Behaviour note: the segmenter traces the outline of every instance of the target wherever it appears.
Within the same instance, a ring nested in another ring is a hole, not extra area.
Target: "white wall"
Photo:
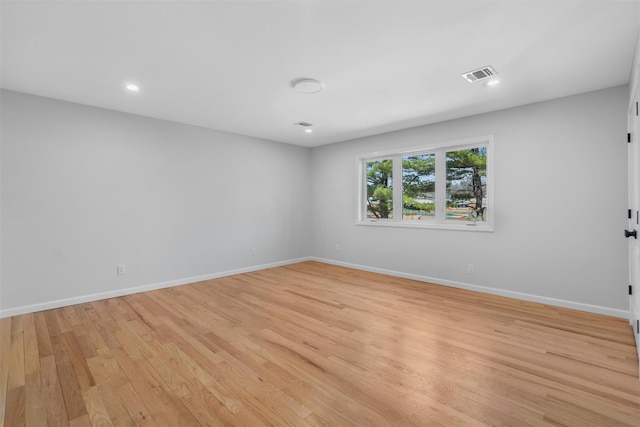
[[[628,87],[613,88],[452,121],[316,148],[312,151],[313,237],[313,254],[320,259],[375,270],[388,270],[401,275],[457,286],[624,317],[628,314],[627,280],[627,243],[622,233],[627,225],[626,142],[626,111]],[[495,233],[461,231],[355,226],[356,156],[360,154],[489,134],[494,135],[495,163]],[[475,275],[467,274],[468,263],[474,263]]]
[[[318,259],[543,302],[621,316],[627,316],[627,243],[622,234],[626,226],[626,120],[627,86],[316,148],[312,150],[7,91],[1,92],[1,186],[2,266],[0,286],[0,317],[89,299],[151,288],[287,262],[312,255]],[[489,134],[495,135],[495,233],[355,226],[355,159],[357,154]],[[116,276],[116,264],[127,264],[127,275]],[[475,263],[476,275],[467,274],[468,263]]]
[[[1,168],[2,261],[0,307],[2,316],[131,291],[133,287],[177,283],[227,272],[283,263],[311,254],[308,208],[310,201],[309,188],[310,150],[304,148],[8,91],[2,91]],[[127,274],[116,275],[116,264],[126,264]]]

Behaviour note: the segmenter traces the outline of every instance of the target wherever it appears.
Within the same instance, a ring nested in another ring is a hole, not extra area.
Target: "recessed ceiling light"
[[[127,90],[131,91],[132,92],[138,92],[139,90],[139,86],[135,84],[130,83],[125,86]]]
[[[308,133],[312,133],[313,131],[313,130],[308,128],[304,130],[306,131],[304,132]]]
[[[500,82],[500,80],[495,79],[493,80],[492,80],[488,82],[487,83],[488,86],[494,86],[499,84]]]
[[[317,93],[323,90],[323,84],[319,81],[314,79],[310,79],[304,78],[306,79],[300,79],[293,82],[293,87],[296,92],[306,94],[310,94]]]

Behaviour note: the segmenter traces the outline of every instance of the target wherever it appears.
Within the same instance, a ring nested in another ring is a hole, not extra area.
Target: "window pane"
[[[393,200],[392,159],[384,159],[386,160],[370,161],[366,163],[367,187],[367,218],[393,218]]]
[[[435,217],[435,154],[431,153],[405,157],[402,158],[403,166],[403,191],[402,195],[403,207],[403,219],[412,220],[433,221]]]
[[[487,146],[446,152],[446,159],[446,199],[447,207],[446,220],[451,221],[464,221],[469,222],[486,221],[489,214],[487,210]]]

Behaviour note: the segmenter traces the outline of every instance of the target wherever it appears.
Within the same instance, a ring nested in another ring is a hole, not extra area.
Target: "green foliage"
[[[487,147],[473,148],[447,152],[447,185],[451,192],[451,199],[462,199],[469,198],[469,190],[462,188],[454,191],[450,183],[457,181],[463,181],[470,189],[472,194],[476,201],[475,211],[483,213],[482,205],[484,196],[484,191],[482,181],[482,177],[486,177],[487,157]]]
[[[435,192],[435,156],[432,154],[424,154],[403,158],[403,194],[416,198],[427,198],[427,194]]]
[[[482,171],[482,176],[486,175],[486,169],[487,151],[486,147],[477,147],[479,148],[466,149],[448,152],[447,153],[447,172],[452,174],[461,173],[465,173],[462,171],[472,168]]]
[[[392,200],[392,188],[384,187],[377,187],[374,191],[372,197],[375,201],[376,200],[383,202],[390,201]]]
[[[403,197],[403,209],[409,209],[417,211],[421,211],[427,213],[432,213],[435,209],[435,203],[428,203],[420,202],[413,198],[405,194]]]
[[[388,218],[393,209],[392,196],[392,171],[393,167],[391,158],[386,160],[367,162],[367,200],[368,210],[375,218]]]

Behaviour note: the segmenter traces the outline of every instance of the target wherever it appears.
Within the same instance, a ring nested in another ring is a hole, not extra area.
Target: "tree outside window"
[[[403,219],[414,220],[433,220],[435,215],[435,154],[429,153],[410,156],[406,156],[402,158],[403,175]]]
[[[393,218],[393,192],[392,163],[392,159],[387,159],[368,162],[366,166],[367,180],[367,218],[373,218],[386,219]]]
[[[486,206],[487,146],[446,152],[447,192],[447,220],[486,220],[487,213]]]

